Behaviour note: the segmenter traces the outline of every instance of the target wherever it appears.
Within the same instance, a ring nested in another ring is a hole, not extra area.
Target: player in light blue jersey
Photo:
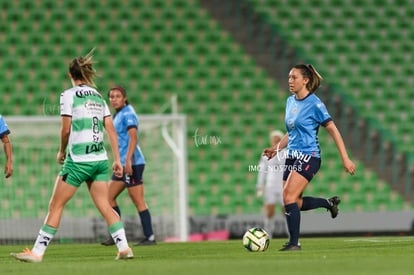
[[[145,161],[138,142],[138,118],[133,107],[128,103],[126,91],[122,86],[115,86],[109,90],[109,98],[111,106],[116,110],[113,121],[118,138],[118,144],[121,158],[121,162],[124,168],[124,175],[120,177],[113,175],[110,184],[109,200],[114,210],[121,216],[121,211],[116,200],[119,195],[126,187],[139,215],[145,238],[135,245],[152,245],[156,244],[152,226],[151,217],[149,210],[144,198],[143,173],[145,166]],[[114,243],[111,237],[101,243],[104,245],[113,245]]]
[[[319,208],[325,208],[329,210],[333,219],[338,215],[338,205],[340,201],[339,197],[335,196],[329,199],[312,197],[301,197],[307,185],[312,179],[319,169],[321,162],[321,156],[318,138],[318,131],[320,126],[325,127],[329,134],[333,139],[338,149],[345,171],[353,175],[355,171],[355,164],[349,159],[346,148],[341,135],[323,103],[314,93],[319,86],[322,78],[312,65],[299,64],[293,67],[289,74],[289,91],[294,94],[287,99],[285,118],[286,127],[288,132],[276,146],[264,149],[264,154],[270,158],[274,157],[282,149],[287,147],[288,151],[288,156],[286,160],[285,171],[283,176],[284,184],[283,198],[286,212],[285,215],[289,230],[289,242],[285,244],[281,251],[301,250],[299,241],[300,229],[300,211],[304,211]]]
[[[4,171],[6,179],[7,178],[8,178],[12,175],[13,171],[12,164],[12,148],[10,140],[8,136],[10,133],[10,131],[7,124],[2,116],[0,114],[0,138],[2,141],[6,158],[6,162]]]

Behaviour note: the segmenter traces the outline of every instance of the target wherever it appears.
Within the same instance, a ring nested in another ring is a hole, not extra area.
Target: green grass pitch
[[[27,263],[19,262],[9,256],[9,252],[19,252],[25,246],[0,246],[0,274],[43,274],[98,275],[113,274],[121,275],[132,274],[178,274],[182,275],[193,274],[199,275],[264,274],[328,274],[332,275],[345,274],[349,275],[364,274],[413,274],[414,266],[414,237],[358,237],[336,238],[301,238],[302,251],[286,252],[278,251],[286,239],[272,239],[269,248],[266,252],[248,252],[242,245],[241,240],[200,242],[188,243],[160,243],[156,246],[134,247],[135,259],[123,261],[114,261],[116,247],[105,247],[98,244],[64,244],[52,243],[48,249],[42,263]]]

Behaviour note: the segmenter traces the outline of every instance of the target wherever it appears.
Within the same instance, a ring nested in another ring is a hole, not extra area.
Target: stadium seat
[[[274,128],[284,128],[284,102],[289,94],[267,75],[264,69],[259,68],[252,57],[195,1],[176,0],[166,1],[88,1],[84,3],[72,0],[71,1],[3,1],[1,5],[8,23],[0,26],[5,38],[0,48],[2,58],[0,83],[4,92],[2,115],[44,115],[41,105],[46,101],[58,105],[58,97],[50,97],[44,93],[58,93],[70,85],[66,75],[66,62],[96,45],[97,71],[102,75],[98,85],[104,90],[115,83],[122,82],[133,90],[129,95],[140,113],[154,113],[172,92],[178,95],[180,109],[187,114],[187,127],[190,140],[196,128],[203,134],[221,136],[223,143],[214,148],[188,147],[188,157],[194,168],[189,170],[190,185],[195,193],[206,194],[206,184],[217,184],[217,188],[230,197],[213,202],[206,198],[203,206],[191,198],[190,205],[195,214],[202,214],[238,212],[257,213],[261,204],[251,199],[253,177],[244,169],[252,159],[268,143],[267,132]],[[394,65],[399,64],[400,72],[412,72],[405,64],[405,57],[412,50],[409,42],[401,43],[399,47],[389,39],[383,39],[383,33],[398,40],[403,32],[409,41],[414,34],[406,20],[399,20],[400,10],[384,1],[383,16],[395,18],[395,27],[390,28],[373,17],[367,20],[354,14],[377,15],[370,2],[356,10],[340,1],[329,1],[325,5],[313,6],[307,1],[248,0],[247,2],[287,38],[289,45],[302,50],[303,40],[307,41],[304,53],[308,57],[319,56],[318,68],[329,73],[329,81],[347,84],[343,89],[358,102],[370,101],[370,107],[360,106],[363,116],[378,118],[378,109],[384,109],[383,125],[390,125],[392,120],[402,122],[393,127],[404,135],[403,148],[412,148],[408,123],[412,117],[409,113],[406,119],[391,116],[394,110],[411,110],[407,100],[399,102],[394,87],[407,92],[410,86],[405,83],[406,76],[392,76],[389,86],[385,86],[380,75],[377,81],[361,82],[358,78],[370,79],[377,69],[388,75],[394,72]],[[323,169],[324,177],[318,177],[312,191],[327,195],[331,190],[353,197],[352,180],[338,178],[338,165],[324,163]],[[71,215],[88,215],[96,213],[93,206],[88,205],[82,194]],[[54,172],[45,168],[54,156],[37,154],[33,158],[41,163],[40,168],[46,174]],[[370,183],[375,178],[357,178],[363,192],[374,192]],[[378,51],[389,54],[388,60],[375,54],[366,41],[376,42]],[[327,159],[338,158],[333,144],[323,151]],[[34,170],[19,168],[19,180]],[[40,215],[33,212],[17,209],[15,215]],[[38,184],[45,186],[49,179],[41,174]],[[23,161],[24,152],[16,149],[17,161]],[[293,19],[306,14],[307,24]],[[84,41],[83,45],[73,46],[72,41]],[[12,194],[18,194],[22,190],[12,187]],[[396,199],[396,208],[402,207],[400,201]],[[361,55],[366,56],[366,62],[361,62]],[[361,39],[360,32],[364,33],[366,39]],[[217,174],[207,173],[214,168]],[[408,15],[413,12],[408,10],[404,13]],[[323,136],[321,144],[327,140]],[[387,104],[381,103],[384,97]],[[387,103],[393,101],[392,107]]]

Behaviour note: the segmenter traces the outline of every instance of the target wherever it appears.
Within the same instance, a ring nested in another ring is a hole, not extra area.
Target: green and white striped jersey
[[[81,85],[65,90],[60,97],[60,112],[61,116],[72,116],[71,129],[67,151],[74,162],[85,162],[107,160],[107,154],[104,145],[104,133],[103,118],[111,115],[108,107],[102,95],[94,88],[85,85]]]

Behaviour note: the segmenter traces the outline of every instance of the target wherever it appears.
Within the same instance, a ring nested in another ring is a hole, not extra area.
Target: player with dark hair
[[[149,210],[144,198],[143,174],[145,166],[145,160],[138,142],[138,117],[134,109],[128,102],[126,91],[122,86],[114,86],[108,93],[110,104],[116,111],[113,119],[115,128],[118,138],[118,142],[121,159],[121,162],[124,168],[124,174],[120,177],[113,174],[109,187],[109,200],[113,209],[121,216],[121,211],[116,200],[119,195],[126,187],[139,215],[145,238],[136,245],[152,245],[156,244],[152,226],[151,217]],[[113,238],[109,238],[101,244],[104,245],[114,245]]]
[[[10,140],[8,136],[10,133],[10,131],[7,124],[2,116],[0,114],[0,138],[2,141],[6,158],[6,162],[4,171],[6,179],[7,178],[8,178],[12,175],[13,171],[12,164],[12,148]]]
[[[26,248],[22,253],[10,253],[15,259],[27,262],[41,262],[46,249],[58,230],[63,210],[66,204],[73,196],[82,183],[86,182],[90,194],[95,205],[104,218],[109,228],[112,237],[115,241],[118,249],[116,260],[133,258],[133,253],[127,241],[123,224],[118,216],[112,209],[108,200],[108,159],[103,140],[105,128],[108,135],[114,159],[112,167],[115,175],[122,176],[123,170],[118,149],[118,143],[110,112],[105,100],[95,88],[93,78],[96,74],[92,66],[93,50],[84,57],[79,57],[72,60],[69,66],[69,74],[73,87],[64,91],[60,96],[61,129],[60,148],[57,154],[57,162],[63,165],[56,180],[47,215],[32,249]]]
[[[290,237],[289,241],[280,251],[300,250],[299,238],[300,232],[300,211],[304,211],[319,208],[325,208],[329,210],[333,219],[338,215],[338,206],[340,199],[336,196],[329,199],[312,197],[301,197],[307,185],[312,179],[319,169],[321,164],[321,160],[320,149],[318,141],[318,130],[321,125],[326,128],[329,134],[333,139],[338,149],[345,171],[352,175],[355,173],[355,166],[348,156],[346,148],[340,133],[328,112],[324,104],[315,94],[316,89],[320,86],[322,78],[312,65],[300,64],[295,66],[290,70],[289,77],[289,91],[294,94],[288,98],[286,104],[285,123],[288,132],[277,145],[264,150],[264,154],[270,158],[274,157],[282,148],[288,147],[288,156],[286,160],[286,169],[283,176],[284,184],[283,198],[285,207],[285,214],[289,230]]]

